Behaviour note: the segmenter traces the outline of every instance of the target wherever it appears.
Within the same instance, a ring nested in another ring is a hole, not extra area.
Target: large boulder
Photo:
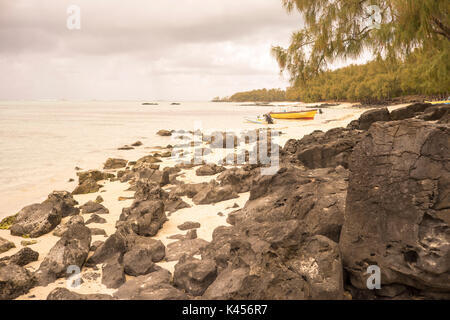
[[[76,266],[82,268],[90,250],[91,236],[91,232],[89,228],[79,224],[71,225],[61,238],[51,249],[35,274],[38,280],[40,285],[44,286],[55,281],[56,279],[67,276],[67,270],[69,266]]]
[[[183,183],[179,185],[170,192],[172,194],[175,196],[187,196],[188,198],[192,198],[197,194],[203,189],[208,186],[208,182],[202,182],[204,183],[189,184]]]
[[[62,300],[60,301],[69,300],[73,300],[71,301],[80,300],[113,300],[115,299],[111,296],[106,294],[82,294],[68,290],[67,288],[56,288],[51,291],[47,297],[47,300]]]
[[[354,149],[350,164],[350,175],[344,225],[342,229],[340,243],[344,264],[353,286],[360,289],[366,289],[367,269],[369,265],[377,265],[381,271],[382,287],[393,284],[413,287],[426,293],[437,292],[450,293],[450,225],[449,211],[450,207],[450,126],[434,124],[414,119],[409,120],[373,124],[368,134]]]
[[[212,282],[214,281],[217,275],[217,270],[215,262],[210,259],[201,260],[193,258],[186,259],[181,259],[175,267],[174,276],[174,282],[175,286],[194,296],[201,296]]]
[[[126,253],[123,258],[124,270],[126,274],[133,276],[138,276],[147,274],[155,270],[156,265],[154,264],[152,255],[150,251],[143,248],[134,248]]]
[[[156,185],[153,183],[138,181],[136,184],[135,200],[138,201],[161,200],[164,204],[164,210],[172,213],[180,209],[190,207],[181,197],[174,193],[169,193],[162,189],[159,184]]]
[[[239,198],[238,194],[233,190],[232,186],[228,185],[224,186],[220,186],[213,181],[207,185],[198,192],[191,200],[197,205],[202,204],[210,204],[232,199]]]
[[[240,292],[244,291],[245,281],[249,274],[249,269],[244,267],[238,268],[229,267],[218,275],[216,280],[207,288],[202,297],[203,299],[208,300],[227,300],[236,299],[240,297]]]
[[[116,254],[105,261],[102,267],[102,278],[101,282],[108,288],[113,288],[115,289],[120,287],[126,281],[124,268],[123,263],[123,259],[121,254]]]
[[[340,165],[344,167],[348,167],[348,160],[353,148],[361,139],[364,133],[358,130],[354,130],[342,128],[336,128],[325,132],[319,131],[315,131],[299,140],[292,139],[287,142],[281,152],[281,157],[282,161],[294,163],[299,163],[307,167],[312,169],[316,168],[333,167]]]
[[[388,109],[384,107],[385,108],[380,108],[366,111],[360,116],[359,121],[359,129],[362,130],[368,130],[373,123],[381,121],[390,121],[391,117]]]
[[[10,228],[11,234],[17,236],[29,236],[33,238],[38,237],[51,231],[60,223],[62,218],[67,216],[79,214],[79,209],[74,207],[77,203],[73,198],[70,193],[63,191],[59,192],[55,191],[47,197],[49,198],[40,204],[33,204],[22,209],[17,215],[13,224]]]
[[[243,221],[268,222],[277,222],[294,219],[303,222],[304,230],[312,235],[323,235],[337,242],[339,238],[344,216],[347,183],[346,179],[348,174],[344,168],[307,170],[296,167],[282,167],[275,175],[259,176],[254,179],[251,189],[249,199],[243,208],[229,214],[228,221],[235,226]]]
[[[159,240],[154,239],[147,237],[135,236],[133,242],[129,244],[129,248],[133,249],[144,250],[150,255],[153,262],[158,262],[164,259],[166,253],[166,249],[163,243]]]
[[[217,269],[217,277],[208,287],[202,296],[203,299],[338,299],[344,298],[342,263],[340,253],[337,243],[342,226],[347,183],[347,172],[344,168],[307,170],[302,167],[288,166],[280,169],[274,176],[256,176],[253,181],[249,200],[243,208],[230,214],[228,220],[233,226],[216,228],[213,233],[213,239],[208,245],[200,250],[202,259],[198,264],[208,261],[214,261]]]
[[[24,266],[32,262],[37,261],[39,257],[39,253],[27,247],[24,247],[15,254],[9,257],[5,257],[0,259],[0,261],[4,261],[6,262],[15,264],[19,266]]]
[[[439,123],[448,123],[448,119],[450,114],[450,105],[446,105],[443,104],[439,105],[434,105],[426,109],[424,113],[418,117],[420,118],[427,121],[434,121],[439,120]]]
[[[225,171],[225,167],[216,165],[217,164],[207,164],[200,167],[196,170],[196,175],[199,176],[211,176],[222,172]]]
[[[191,257],[200,253],[200,250],[204,248],[209,244],[205,239],[195,238],[197,239],[185,239],[170,243],[167,247],[166,252],[165,261],[175,261],[179,260],[183,256]]]
[[[102,186],[95,181],[91,179],[88,179],[83,182],[83,183],[78,185],[74,190],[72,193],[74,195],[85,194],[98,192]]]
[[[86,265],[91,267],[104,262],[114,255],[118,254],[122,255],[126,252],[127,248],[127,240],[120,232],[116,232],[110,236],[95,250],[93,255],[90,257],[86,263]]]
[[[53,233],[54,236],[60,237],[68,230],[71,225],[77,225],[75,224],[84,225],[84,219],[82,216],[78,215],[70,218],[67,222],[59,224],[54,230]]]
[[[135,174],[135,180],[138,182],[157,185],[162,187],[163,186],[169,183],[169,171],[165,170],[161,170],[152,168],[145,167],[145,166],[138,169],[136,169],[136,166],[139,166],[139,161],[133,170],[134,170]]]
[[[237,193],[241,193],[249,191],[252,184],[252,179],[256,176],[257,170],[254,170],[250,167],[244,167],[242,168],[234,168],[228,169],[221,173],[217,178],[221,186],[225,186],[227,185],[231,186],[233,190]]]
[[[123,300],[185,300],[189,297],[182,291],[174,287],[170,284],[172,276],[170,272],[162,268],[158,270],[145,275],[134,278],[128,281],[120,287],[114,294],[115,298]]]
[[[9,300],[14,299],[21,295],[26,294],[36,283],[35,279],[31,273],[26,269],[16,264],[12,263],[4,263],[0,262],[0,300]]]
[[[311,236],[305,231],[302,223],[296,220],[287,220],[279,222],[262,223],[242,221],[239,226],[217,228],[213,234],[213,240],[201,253],[203,263],[213,260],[217,267],[218,276],[204,292],[202,299],[270,299],[281,300],[292,299],[296,300],[311,299],[342,299],[344,294],[342,265],[338,244],[323,236]]]
[[[405,107],[399,108],[398,108],[390,112],[390,117],[392,121],[402,120],[415,117],[417,115],[423,112],[427,109],[431,107],[433,105],[426,103],[416,103]]]
[[[287,263],[291,268],[305,279],[309,287],[308,299],[331,300],[339,300],[344,298],[343,275],[343,267],[339,248],[337,243],[323,236],[317,235],[305,240],[300,250],[300,256],[290,260]]]
[[[97,192],[102,186],[97,183],[99,181],[108,179],[114,177],[114,174],[109,173],[105,173],[98,170],[89,170],[91,171],[79,172],[77,173],[79,180],[79,184],[72,193],[74,195],[81,194],[85,194]]]
[[[217,276],[216,280],[208,287],[201,299],[228,300],[303,300],[307,298],[308,287],[305,280],[298,274],[292,271],[277,258],[271,257],[271,255],[263,255],[258,258],[259,262],[248,266],[229,266]]]
[[[92,256],[88,260],[86,264],[89,266],[94,266],[106,262],[109,258],[118,254],[122,257],[126,253],[134,249],[145,250],[152,257],[152,261],[155,262],[161,261],[165,256],[165,247],[161,241],[150,238],[137,235],[127,223],[119,222],[117,228],[116,232],[109,237],[97,248]]]
[[[124,208],[120,217],[120,221],[123,221],[130,225],[133,231],[137,234],[143,236],[154,236],[162,226],[167,219],[165,212],[165,207],[163,201],[159,200],[155,201],[152,200],[148,201],[134,201],[131,207],[127,208]]]

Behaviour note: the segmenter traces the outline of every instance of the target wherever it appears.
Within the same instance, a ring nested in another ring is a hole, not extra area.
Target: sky
[[[281,76],[276,62],[270,53],[271,45],[287,46],[292,32],[302,27],[301,17],[298,13],[286,14],[280,0],[65,0],[0,0],[0,100],[68,99],[75,100],[209,100],[216,96],[227,96],[239,91],[263,88],[284,88],[288,85],[287,76]],[[67,11],[72,4],[80,7],[80,29],[68,29],[67,21],[73,22],[74,14]]]

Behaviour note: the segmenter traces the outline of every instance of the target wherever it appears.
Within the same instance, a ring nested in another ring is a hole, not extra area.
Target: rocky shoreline
[[[44,202],[25,207],[16,215],[0,222],[0,233],[0,299],[48,299],[52,300],[127,299],[444,299],[450,298],[450,108],[446,105],[413,104],[390,112],[387,108],[370,110],[344,128],[313,132],[299,140],[290,139],[280,151],[280,166],[274,175],[261,175],[262,163],[231,165],[240,155],[231,153],[230,164],[197,163],[179,164],[170,161],[174,146],[169,146],[136,161],[109,158],[104,169],[78,172],[79,184],[73,192],[53,192]],[[228,146],[200,132],[177,132],[181,135],[200,135],[200,143],[186,142],[186,148],[193,146],[200,156]],[[381,272],[381,288],[373,291],[367,288],[368,266],[378,266]],[[222,133],[226,141],[238,141],[243,138]],[[81,281],[80,287],[67,288],[71,281]],[[171,136],[173,131],[161,130],[158,135]],[[78,272],[67,272],[72,267],[81,272],[78,278],[71,277]],[[249,160],[249,152],[243,152],[242,159]]]

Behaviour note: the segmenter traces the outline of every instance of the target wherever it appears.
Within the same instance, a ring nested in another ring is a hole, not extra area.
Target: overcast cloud
[[[301,20],[298,14],[287,15],[281,6],[281,0],[70,0],[0,0],[0,99],[132,99],[203,100],[231,94],[238,91],[267,87],[286,87],[289,83],[281,77],[276,63],[270,54],[271,45],[288,45],[291,32],[301,27]],[[81,9],[81,30],[67,30],[67,7],[72,4],[78,5]]]

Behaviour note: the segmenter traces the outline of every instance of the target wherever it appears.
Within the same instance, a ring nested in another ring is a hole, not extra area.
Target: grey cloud
[[[270,54],[270,45],[288,42],[291,32],[300,27],[300,17],[296,15],[287,15],[281,7],[281,0],[117,0],[0,0],[0,85],[7,89],[0,93],[0,99],[51,96],[50,88],[55,91],[55,96],[67,95],[83,98],[108,98],[120,94],[126,99],[146,92],[148,86],[142,82],[155,83],[166,77],[180,77],[177,93],[159,85],[156,95],[163,97],[176,94],[180,97],[192,92],[189,87],[193,80],[214,77],[218,81],[208,81],[216,87],[202,90],[206,93],[198,98],[209,98],[210,92],[222,93],[237,89],[228,78],[233,76],[241,78],[233,82],[243,87],[253,86],[263,77],[261,84],[273,83],[278,86],[287,85],[278,76],[278,69]],[[81,31],[71,31],[66,28],[67,8],[69,4],[78,4],[81,9]],[[98,97],[92,89],[86,90],[86,83],[92,82],[98,83]],[[39,75],[49,77],[43,81],[38,79]],[[166,79],[167,87],[172,84]],[[115,93],[108,96],[108,90]]]

